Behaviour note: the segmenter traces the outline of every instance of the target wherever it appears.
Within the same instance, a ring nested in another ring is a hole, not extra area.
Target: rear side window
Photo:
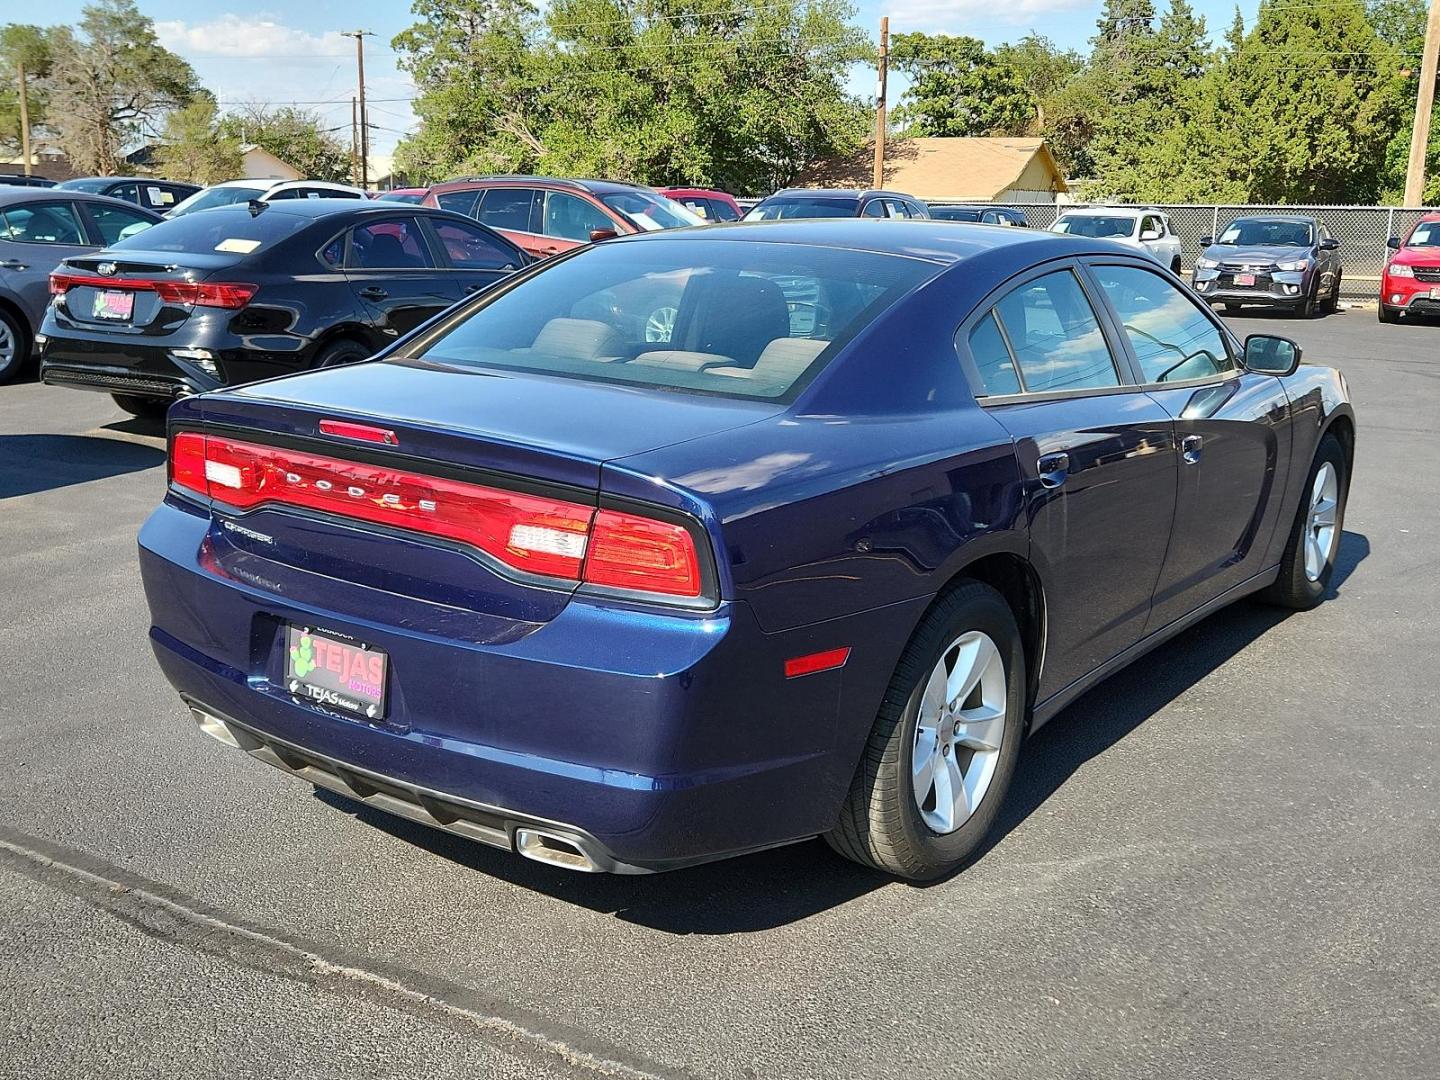
[[[487,368],[522,369],[579,379],[757,398],[780,398],[808,373],[824,366],[847,339],[907,291],[937,271],[930,263],[871,253],[785,245],[676,242],[661,244],[600,244],[500,293],[450,328],[421,353],[427,360]]]
[[[993,313],[1003,331],[1024,391],[1038,393],[1114,387],[1120,385],[1117,369],[1094,311],[1074,274],[1068,270],[1052,273],[1023,284],[997,303]]]
[[[151,227],[154,223],[149,218],[125,208],[104,204],[92,203],[86,205],[86,210],[100,234],[105,245],[113,245],[125,237],[135,235]]]
[[[475,207],[480,194],[479,190],[461,190],[440,193],[436,197],[436,202],[440,208],[460,213],[469,216],[474,216]]]
[[[71,204],[67,202],[39,203],[32,202],[13,206],[0,213],[0,220],[4,226],[0,233],[0,238],[22,243],[69,245],[88,245],[87,241]]]
[[[882,218],[886,216],[884,203],[880,200],[873,200],[866,204],[861,214],[862,217],[871,218]]]
[[[515,253],[481,228],[454,221],[431,221],[432,226],[451,267],[457,269],[486,270],[504,270],[517,268],[519,261]]]
[[[537,189],[519,188],[491,188],[483,192],[474,216],[483,224],[491,228],[530,232],[537,232],[534,217],[540,193]]]
[[[433,268],[434,264],[417,223],[412,217],[377,222],[352,229],[350,251],[346,269],[380,270]]]
[[[802,218],[855,217],[859,206],[858,199],[802,196],[785,196],[769,199],[752,209],[745,220],[768,220]]]
[[[725,201],[718,199],[709,199],[704,201],[709,210],[708,217],[713,220],[724,221],[731,221],[738,220],[739,216],[734,209]]]
[[[995,396],[1020,393],[1022,389],[1009,348],[999,328],[993,312],[986,315],[969,333],[969,350],[981,384],[987,396]]]
[[[127,237],[112,246],[118,250],[131,249],[185,253],[213,253],[230,254],[240,258],[265,250],[312,224],[314,219],[285,213],[279,205],[253,215],[245,207],[227,207],[166,219],[139,233]]]

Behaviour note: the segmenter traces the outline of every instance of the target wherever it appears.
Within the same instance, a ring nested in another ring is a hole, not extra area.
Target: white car
[[[254,200],[262,202],[302,198],[368,198],[367,193],[360,188],[331,182],[307,180],[289,181],[278,179],[245,179],[221,182],[197,192],[176,205],[165,217],[172,218],[200,210]]]
[[[1167,214],[1155,209],[1140,207],[1096,207],[1068,210],[1060,214],[1051,231],[1090,238],[1104,238],[1142,250],[1178,275],[1181,271],[1181,242]]]

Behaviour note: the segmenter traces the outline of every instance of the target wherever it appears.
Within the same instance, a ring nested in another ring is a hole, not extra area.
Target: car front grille
[[[1271,274],[1275,268],[1273,264],[1230,262],[1222,262],[1220,266],[1220,272],[1228,274],[1242,273]]]
[[[1413,271],[1416,280],[1428,283],[1440,283],[1440,265],[1435,266],[1414,266]]]

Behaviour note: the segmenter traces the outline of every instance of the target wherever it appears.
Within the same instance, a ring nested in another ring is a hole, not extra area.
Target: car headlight
[[[1308,268],[1310,264],[1308,259],[1301,259],[1277,262],[1277,270],[1290,272],[1303,271]]]
[[[1392,263],[1387,269],[1388,275],[1396,277],[1414,277],[1414,271],[1412,267],[1406,264]]]
[[[1196,260],[1195,266],[1199,269],[1217,269],[1220,265],[1218,260],[1201,257]]]

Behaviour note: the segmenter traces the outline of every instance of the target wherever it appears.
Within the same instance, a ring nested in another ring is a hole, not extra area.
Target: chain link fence
[[[1180,204],[1149,204],[1167,213],[1182,242],[1184,270],[1188,273],[1202,250],[1201,237],[1218,235],[1236,218],[1269,214],[1301,214],[1321,219],[1338,241],[1343,262],[1342,293],[1347,299],[1374,299],[1378,292],[1380,273],[1388,257],[1387,239],[1392,236],[1405,236],[1427,210],[1419,208],[1397,208],[1377,206],[1236,206]],[[1033,228],[1050,229],[1061,212],[1087,204],[1026,204],[1021,207]],[[944,205],[947,200],[932,200],[932,205]]]

